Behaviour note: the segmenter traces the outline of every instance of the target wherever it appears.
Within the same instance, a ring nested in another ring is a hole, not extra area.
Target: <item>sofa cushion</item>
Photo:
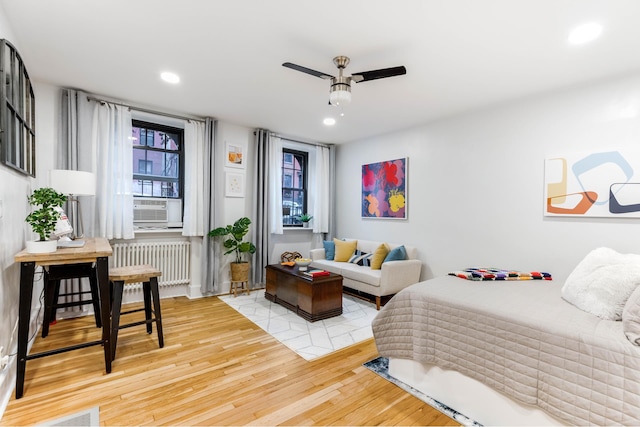
[[[335,243],[332,241],[323,241],[323,245],[325,250],[325,258],[328,260],[334,260],[335,254]]]
[[[357,244],[357,240],[348,241],[344,241],[333,238],[335,246],[335,253],[334,260],[337,262],[348,262],[350,258],[356,250]]]
[[[372,254],[363,252],[357,249],[356,249],[354,253],[350,258],[348,262],[351,263],[359,265],[359,266],[370,267],[370,261]]]
[[[312,262],[311,267],[325,270],[335,274],[341,274],[342,270],[341,266],[344,265],[333,261],[323,259],[319,259]]]
[[[381,269],[382,264],[385,258],[389,252],[389,247],[386,243],[382,243],[377,247],[373,253],[371,258],[370,265],[371,269],[377,270]]]
[[[381,278],[381,270],[372,270],[368,268],[348,263],[344,263],[346,264],[341,264],[342,268],[340,273],[345,279],[349,279],[360,282],[368,284],[372,286],[379,287]]]
[[[407,254],[404,245],[402,245],[393,249],[388,253],[383,262],[392,261],[402,260],[406,260],[407,258]]]

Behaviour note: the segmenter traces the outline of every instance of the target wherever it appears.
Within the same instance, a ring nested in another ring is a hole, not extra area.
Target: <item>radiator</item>
[[[113,250],[113,254],[111,258],[111,267],[119,267],[140,264],[151,264],[162,272],[162,276],[158,278],[160,288],[161,287],[190,284],[190,242],[184,241],[164,242],[126,243],[119,243],[112,246]],[[141,283],[131,284],[135,287],[141,287]]]

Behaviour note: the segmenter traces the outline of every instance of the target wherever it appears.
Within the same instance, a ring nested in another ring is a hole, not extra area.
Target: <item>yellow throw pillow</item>
[[[377,247],[373,254],[371,258],[371,269],[376,270],[380,270],[383,262],[390,250],[389,246],[385,243],[383,243]]]
[[[356,250],[357,244],[357,240],[351,241],[345,241],[334,238],[335,248],[335,252],[334,261],[339,262],[348,262],[350,258]]]

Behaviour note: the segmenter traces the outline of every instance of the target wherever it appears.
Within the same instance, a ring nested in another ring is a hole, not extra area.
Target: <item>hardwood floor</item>
[[[372,339],[312,361],[304,360],[216,297],[200,299],[174,298],[162,300],[165,347],[159,350],[156,334],[146,335],[143,326],[120,330],[117,356],[110,374],[105,374],[102,348],[98,346],[29,361],[27,365],[24,397],[17,401],[13,396],[0,422],[1,426],[34,425],[99,405],[101,425],[414,425],[460,425],[451,419],[363,367],[363,363],[378,355]],[[37,338],[32,352],[100,337],[92,316],[61,321],[52,326],[47,339]]]

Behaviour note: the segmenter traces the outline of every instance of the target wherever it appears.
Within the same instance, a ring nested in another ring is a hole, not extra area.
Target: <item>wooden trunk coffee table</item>
[[[298,266],[286,266],[275,264],[266,266],[266,284],[265,299],[277,303],[291,310],[306,320],[311,322],[336,316],[341,315],[343,311],[342,306],[342,276],[332,273],[328,276],[312,278],[300,272]]]

